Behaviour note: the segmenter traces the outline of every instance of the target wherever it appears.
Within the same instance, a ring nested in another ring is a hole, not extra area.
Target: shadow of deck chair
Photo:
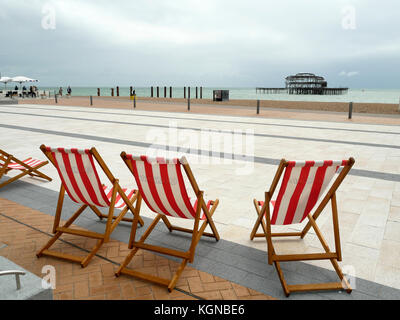
[[[22,172],[14,177],[13,177],[2,183],[0,183],[0,188],[1,188],[27,175],[33,177],[37,177],[42,178],[49,181],[52,181],[52,179],[38,170],[47,164],[48,164],[48,161],[43,161],[31,158],[22,161],[18,159],[12,155],[0,149],[0,179],[11,170],[17,170]]]
[[[349,160],[337,161],[285,161],[281,161],[269,191],[265,193],[265,201],[259,201],[254,198],[254,203],[258,217],[249,238],[252,240],[256,237],[266,237],[268,248],[268,261],[270,265],[274,264],[281,282],[285,295],[288,296],[293,292],[328,290],[345,290],[350,294],[352,290],[348,281],[343,274],[338,262],[342,260],[339,227],[336,197],[336,191],[356,161],[351,157]],[[298,261],[305,261],[308,260],[330,260],[341,282],[312,284],[287,285],[279,262]],[[299,237],[303,239],[312,226],[324,249],[324,253],[282,255],[276,254],[272,241],[273,237]],[[335,252],[331,251],[316,222],[316,221],[330,200],[331,204],[335,244]],[[307,217],[308,221],[302,232],[271,233],[271,225],[289,225],[302,223]],[[282,175],[283,177],[280,189],[276,201],[271,200]],[[341,171],[327,192],[325,192],[340,167]],[[312,215],[311,213],[318,201],[324,193],[325,195]],[[256,233],[261,225],[263,233]]]
[[[169,160],[159,158],[151,159],[144,156],[140,157],[134,157],[122,151],[121,156],[135,178],[139,190],[129,244],[130,252],[119,268],[115,275],[125,274],[166,286],[170,292],[174,289],[177,281],[188,262],[194,262],[195,249],[201,237],[206,236],[219,240],[219,235],[212,218],[220,200],[204,202],[203,193],[199,188],[190,167],[185,158]],[[158,277],[126,268],[139,249],[143,249],[183,259],[172,280]],[[147,238],[161,219],[170,231],[178,231],[192,234],[191,245],[186,252],[144,243]],[[158,214],[140,239],[136,242],[136,222],[139,216],[142,198],[151,211]],[[172,225],[167,216],[178,218],[194,220],[193,230]],[[197,198],[191,200],[188,195],[182,172],[183,167]],[[208,233],[204,231],[209,224],[212,232]],[[201,227],[199,221],[203,221]]]
[[[45,255],[68,260],[80,263],[82,267],[86,267],[103,243],[108,242],[111,234],[121,221],[133,222],[133,218],[124,218],[129,209],[134,212],[133,204],[137,198],[137,190],[122,188],[119,184],[119,180],[115,179],[105,163],[100,156],[95,148],[83,150],[58,148],[51,148],[43,145],[39,147],[56,168],[61,180],[61,184],[56,212],[53,227],[54,236],[49,241],[37,254],[38,257]],[[80,257],[54,251],[50,251],[49,249],[63,233],[97,239],[97,243],[86,257]],[[83,212],[88,206],[100,219],[107,218],[105,230],[104,234],[70,228],[72,224]],[[74,202],[82,205],[70,218],[63,226],[60,226],[60,222],[65,191]],[[112,185],[112,187],[108,187],[101,183],[94,160],[96,160],[98,164]],[[118,216],[114,216],[114,208],[121,208],[122,210]],[[101,212],[98,207],[108,208],[108,214],[106,215]],[[135,223],[145,224],[139,216]]]

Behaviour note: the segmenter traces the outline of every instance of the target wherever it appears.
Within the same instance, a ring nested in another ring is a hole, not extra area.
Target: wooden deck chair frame
[[[66,191],[64,185],[61,183],[56,212],[52,231],[54,235],[42,249],[37,254],[38,259],[44,255],[76,262],[81,264],[82,268],[86,267],[90,261],[104,243],[108,242],[111,234],[121,221],[133,222],[134,219],[128,218],[124,218],[129,209],[133,214],[134,210],[133,204],[137,199],[137,191],[129,200],[119,184],[119,180],[115,178],[95,148],[93,147],[90,152],[101,168],[113,186],[113,191],[108,213],[107,215],[103,214],[96,206],[84,204],[66,221],[64,225],[60,226],[61,215],[62,211],[64,197]],[[72,255],[49,250],[49,248],[65,233],[90,238],[97,239],[97,243],[86,257]],[[103,234],[95,232],[80,230],[70,227],[73,223],[88,207],[102,220],[103,218],[107,219],[105,231]],[[114,215],[115,204],[117,193],[121,196],[126,205],[118,216]],[[50,151],[49,152],[44,144],[40,148],[49,160],[56,167],[55,162]],[[143,227],[144,223],[140,216],[135,221]]]
[[[38,165],[33,167],[29,165],[10,154],[0,149],[0,160],[4,162],[0,167],[0,179],[11,170],[18,170],[22,172],[19,175],[15,176],[0,184],[0,189],[5,186],[25,176],[25,175],[29,175],[32,177],[38,177],[50,181],[53,179],[38,170],[48,164],[48,161],[44,161]],[[26,169],[19,169],[9,168],[8,165],[14,163],[15,163],[25,168]],[[33,158],[29,158],[24,161],[32,159]]]
[[[219,203],[218,198],[214,201],[210,201],[211,206],[208,209],[203,196],[204,192],[200,190],[188,163],[182,163],[184,170],[197,197],[197,207],[193,230],[172,225],[166,215],[158,214],[139,240],[135,242],[137,226],[135,222],[139,218],[142,196],[139,191],[134,213],[134,220],[132,227],[129,243],[130,252],[115,274],[118,278],[122,274],[133,276],[143,280],[150,281],[167,287],[169,292],[173,291],[179,278],[188,262],[193,263],[197,244],[202,236],[212,237],[219,241],[220,237],[213,221],[212,217]],[[142,249],[183,259],[181,263],[171,280],[154,276],[126,268],[140,248]],[[155,227],[160,220],[162,220],[170,232],[174,231],[178,231],[192,234],[191,244],[189,249],[186,252],[147,244],[144,243]],[[133,175],[132,166],[125,152],[121,152],[121,156]],[[202,211],[206,217],[199,229],[201,212]],[[205,228],[209,225],[212,233],[205,232]]]
[[[308,222],[301,232],[283,233],[272,233],[271,228],[271,215],[269,203],[272,199],[273,195],[283,173],[288,164],[286,160],[282,159],[276,173],[270,188],[265,194],[265,201],[261,209],[258,201],[254,198],[254,204],[258,217],[250,235],[251,240],[257,237],[265,237],[267,242],[268,250],[268,263],[275,266],[284,292],[287,297],[293,292],[329,290],[344,290],[350,294],[352,289],[348,281],[344,275],[338,263],[342,258],[338,216],[336,197],[336,192],[338,188],[351,169],[355,162],[354,158],[350,158],[347,163],[342,169],[335,181],[320,202],[319,206],[315,210],[313,214],[307,214]],[[280,264],[280,262],[297,261],[305,261],[309,260],[330,260],[341,282],[310,284],[288,285],[285,280]],[[299,237],[303,239],[311,228],[313,228],[325,252],[323,253],[303,254],[281,255],[277,254],[273,245],[272,238],[281,237]],[[317,219],[329,202],[331,202],[333,225],[335,244],[335,252],[331,251],[316,222]],[[256,233],[261,225],[263,233]]]

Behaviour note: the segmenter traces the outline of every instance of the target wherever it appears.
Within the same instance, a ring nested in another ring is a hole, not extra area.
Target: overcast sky
[[[186,85],[251,87],[260,86],[284,87],[284,77],[300,72],[311,72],[326,77],[329,86],[348,86],[354,88],[400,88],[400,0],[390,0],[196,0],[56,0],[52,1],[32,0],[0,0],[0,71],[3,77],[22,75],[39,79],[41,86],[71,85],[76,86],[140,86],[163,85],[182,86]]]

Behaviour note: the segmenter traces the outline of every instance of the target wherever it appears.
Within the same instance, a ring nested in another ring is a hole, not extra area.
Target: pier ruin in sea
[[[348,88],[327,88],[327,82],[323,77],[310,73],[298,73],[298,74],[286,77],[286,88],[268,88],[256,87],[256,93],[278,94],[290,94],[313,95],[339,95],[344,94],[348,92]]]

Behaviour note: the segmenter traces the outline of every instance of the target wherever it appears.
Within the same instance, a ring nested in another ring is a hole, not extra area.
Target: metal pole
[[[350,102],[349,105],[349,114],[348,118],[351,119],[352,119],[353,107],[353,102]]]
[[[260,100],[257,100],[257,114],[260,114]]]
[[[90,106],[93,106],[93,98],[94,97],[90,96]]]

